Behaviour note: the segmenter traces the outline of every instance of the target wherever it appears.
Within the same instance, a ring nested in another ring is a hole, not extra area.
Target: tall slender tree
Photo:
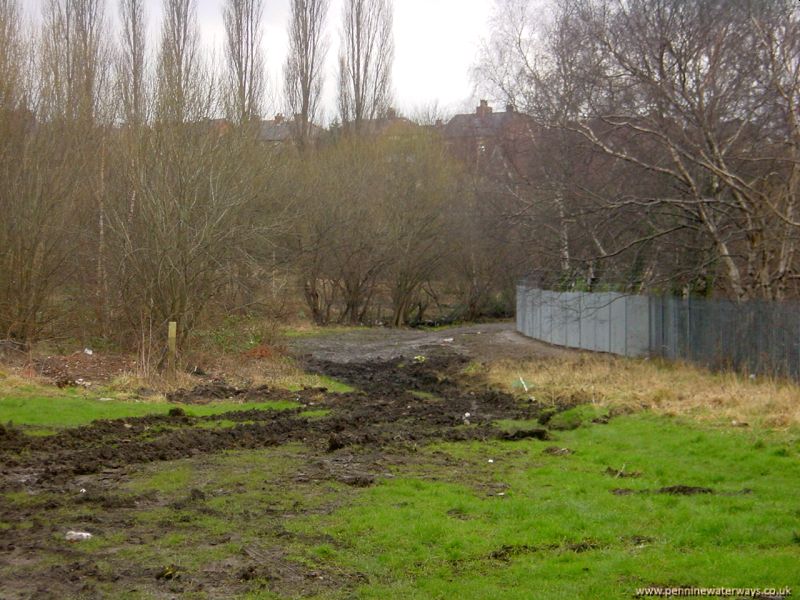
[[[245,123],[258,119],[263,111],[264,88],[264,63],[261,46],[262,38],[263,0],[226,0],[223,11],[223,17],[226,35],[226,57],[227,67],[226,80],[227,88],[225,98],[226,112],[231,120],[237,123]]]
[[[122,36],[117,67],[118,85],[123,117],[128,124],[139,125],[145,121],[147,108],[146,72],[147,68],[145,36],[146,32],[144,5],[144,0],[120,0],[120,14],[122,26]]]
[[[391,93],[391,77],[394,54],[393,27],[393,8],[390,0],[345,0],[339,65],[339,111],[342,122],[351,124],[359,131],[363,122],[378,117],[389,108]]]
[[[195,0],[164,0],[161,44],[159,61],[158,92],[158,116],[160,120],[176,123],[182,123],[197,117],[201,111],[200,103],[202,96],[198,97],[200,86],[195,85],[200,69],[198,53],[199,37],[197,26]]]
[[[327,51],[327,42],[324,31],[330,0],[291,0],[291,14],[289,24],[289,52],[284,74],[284,89],[288,107],[295,118],[296,138],[301,148],[307,146],[311,133],[311,127],[316,120],[324,81],[322,69]]]

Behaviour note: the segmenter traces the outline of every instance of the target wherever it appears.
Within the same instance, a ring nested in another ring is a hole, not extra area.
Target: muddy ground
[[[142,470],[154,464],[189,458],[197,469],[228,451],[304,448],[298,464],[268,483],[276,488],[335,482],[356,490],[376,483],[398,465],[413,463],[418,446],[441,441],[548,438],[546,426],[533,426],[511,435],[492,424],[499,419],[532,420],[551,414],[553,410],[487,387],[478,373],[467,377],[462,372],[468,362],[508,357],[520,358],[560,352],[517,336],[507,323],[428,332],[363,331],[298,340],[292,350],[307,369],[351,384],[357,391],[337,395],[325,389],[306,389],[296,393],[267,387],[241,391],[218,383],[183,391],[172,398],[185,402],[213,402],[215,398],[236,396],[245,401],[293,400],[300,408],[286,411],[241,410],[211,417],[191,418],[177,407],[170,415],[100,422],[45,437],[31,437],[16,429],[0,426],[0,495],[17,500],[0,502],[0,533],[0,598],[123,597],[125,593],[164,598],[191,592],[215,597],[236,597],[258,584],[284,596],[312,594],[328,587],[346,589],[359,584],[359,573],[322,573],[290,559],[277,545],[268,550],[252,546],[225,558],[217,568],[194,569],[127,559],[129,546],[146,545],[169,533],[174,526],[168,518],[147,529],[136,518],[141,511],[165,508],[165,499],[156,493],[133,494],[124,486]],[[92,532],[119,542],[93,553],[63,542],[66,527]],[[231,492],[223,488],[212,490],[182,490],[182,499],[167,506],[177,513],[191,509],[204,513],[206,499]],[[282,518],[296,518],[303,507],[270,515],[270,522],[280,533]],[[229,543],[243,524],[221,513],[215,516],[232,519]],[[338,493],[339,499],[313,509],[332,510],[347,497]],[[226,542],[210,539],[211,546]]]

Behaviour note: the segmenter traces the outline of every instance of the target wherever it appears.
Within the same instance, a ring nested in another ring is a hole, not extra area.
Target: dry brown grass
[[[90,381],[90,385],[77,387],[83,395],[92,396],[102,395],[122,400],[141,397],[142,390],[146,390],[148,402],[166,401],[166,394],[177,389],[191,389],[209,379],[221,379],[234,386],[245,388],[265,385],[275,388],[293,390],[305,387],[324,387],[328,383],[318,376],[306,373],[291,359],[279,353],[269,358],[254,357],[243,354],[194,355],[193,360],[186,361],[183,368],[175,373],[169,374],[152,370],[147,373],[133,371],[119,374],[110,379]],[[39,374],[32,368],[0,363],[0,396],[19,397],[33,396],[42,397],[60,397],[68,394],[54,385],[52,379]],[[198,377],[188,372],[197,365],[202,367],[205,375]]]
[[[501,361],[487,367],[490,382],[523,394],[520,376],[529,388],[528,395],[546,402],[569,400],[631,410],[651,410],[660,414],[685,416],[736,425],[752,424],[773,428],[788,428],[800,425],[800,386],[785,381],[757,379],[730,373],[712,373],[704,369],[680,363],[577,354],[531,361]]]

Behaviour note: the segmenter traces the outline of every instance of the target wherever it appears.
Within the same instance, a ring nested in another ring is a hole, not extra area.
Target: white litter
[[[452,343],[454,342],[454,338],[446,338],[441,341],[446,344]]]
[[[494,462],[494,460],[492,459],[488,459],[488,463],[493,464]]]
[[[94,355],[93,354],[93,350],[89,348],[85,348],[84,350],[84,354],[90,356]]]
[[[521,383],[525,391],[525,393],[528,393],[529,392],[529,388],[521,375],[519,378],[520,383]]]
[[[79,493],[84,494],[86,493],[86,489],[82,488],[79,491]]]
[[[471,413],[467,412],[466,414],[465,412],[464,418],[469,418],[471,417]]]
[[[86,532],[72,531],[68,531],[65,537],[66,541],[73,542],[87,541],[93,538],[92,534]]]

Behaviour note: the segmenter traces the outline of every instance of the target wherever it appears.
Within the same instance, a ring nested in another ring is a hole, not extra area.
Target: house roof
[[[283,142],[293,139],[295,132],[295,120],[288,120],[277,114],[276,119],[261,121],[260,137],[261,141],[270,142]],[[317,125],[310,124],[311,138],[318,138],[325,130]]]
[[[512,111],[505,112],[490,112],[456,115],[444,126],[443,132],[444,138],[485,138],[501,136],[523,127],[526,132],[532,129],[533,125],[531,117]]]

